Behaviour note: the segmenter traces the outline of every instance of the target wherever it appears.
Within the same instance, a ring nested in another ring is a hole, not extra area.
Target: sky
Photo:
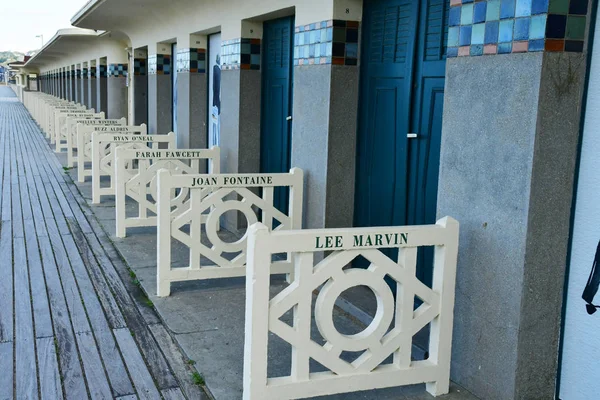
[[[12,51],[25,52],[39,49],[42,43],[41,38],[36,38],[37,35],[43,35],[44,44],[53,37],[57,30],[71,27],[70,20],[87,2],[87,0],[27,0],[23,1],[7,0],[0,0],[0,51]]]

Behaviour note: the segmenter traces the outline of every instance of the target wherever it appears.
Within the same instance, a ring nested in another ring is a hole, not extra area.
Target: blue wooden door
[[[293,53],[292,44],[294,21],[293,17],[287,17],[263,23],[263,40],[262,79],[261,123],[261,138],[260,171],[264,173],[273,173],[288,172],[290,168],[292,92],[292,70],[293,64],[292,57]],[[288,191],[278,188],[275,192],[274,201],[277,208],[283,211],[287,211],[288,197]]]
[[[435,223],[444,84],[449,0],[372,0],[364,2],[357,158],[357,175],[355,205],[355,226],[381,226]],[[421,278],[428,280],[424,271]]]

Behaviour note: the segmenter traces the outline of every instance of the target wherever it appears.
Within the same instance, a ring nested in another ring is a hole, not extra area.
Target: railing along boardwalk
[[[131,297],[140,290],[128,279],[127,268],[74,185],[64,172],[41,132],[22,104],[13,101],[14,95],[10,89],[2,87],[0,93],[0,369],[0,399],[104,399],[109,398],[172,399],[205,399],[204,391],[192,383],[192,371],[154,311]]]

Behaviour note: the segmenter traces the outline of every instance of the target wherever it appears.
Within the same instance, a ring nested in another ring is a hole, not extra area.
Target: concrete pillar
[[[492,399],[550,399],[555,397],[559,337],[575,168],[576,163],[586,62],[586,16],[591,8],[572,7],[570,17],[548,14],[548,3],[540,2],[532,7],[531,28],[525,42],[521,36],[505,43],[490,42],[487,34],[485,47],[463,41],[449,42],[445,89],[438,200],[438,217],[449,215],[461,222],[456,298],[452,363],[452,378],[478,397]],[[450,27],[450,38],[471,27]],[[512,27],[513,20],[506,18],[499,24],[508,24]],[[503,2],[502,12],[514,14],[514,9],[505,9]],[[546,30],[546,21],[553,22]]]
[[[172,123],[172,90],[171,73],[172,67],[171,63],[170,44],[164,43],[159,43],[147,49],[149,53],[148,60],[148,128],[150,134],[166,134],[171,131]]]
[[[127,86],[128,74],[128,68],[127,55],[124,51],[122,56],[108,59],[107,97],[107,104],[108,108],[107,113],[107,118],[116,119],[125,117],[128,118],[128,90]]]
[[[337,59],[335,66],[331,57],[315,58],[311,60],[298,56],[299,52],[295,51],[294,67],[292,140],[291,165],[303,169],[305,174],[304,228],[328,228],[353,226],[355,171],[357,130],[358,88],[359,71],[356,56]],[[296,24],[296,32],[303,31],[306,25],[317,24],[334,19],[345,20],[347,30],[358,30],[361,19],[361,4],[351,7],[349,14],[344,13],[348,5],[334,0],[333,5],[333,14],[324,7],[321,15],[317,18],[314,11],[308,5],[297,7]],[[349,42],[355,43],[355,39],[345,39]]]
[[[96,81],[97,85],[96,108],[97,106],[96,112],[103,112],[107,113],[108,109],[107,102],[107,63],[106,58],[102,58],[97,60],[97,77]]]
[[[204,148],[208,147],[207,124],[207,98],[208,100],[206,71],[207,65],[206,56],[207,40],[206,36],[191,35],[178,38],[178,54],[174,56],[177,76],[177,93],[178,97],[177,108],[177,132],[178,148]]]
[[[88,77],[88,86],[89,90],[88,92],[88,96],[90,107],[97,111],[99,109],[98,104],[98,86],[97,82],[98,80],[97,75],[96,60],[91,60],[89,64]]]
[[[132,80],[133,84],[133,116],[134,125],[148,124],[148,77],[147,50],[143,49],[136,49],[134,52],[134,63]]]
[[[89,109],[93,108],[90,101],[89,92],[89,67],[87,62],[82,63],[81,78],[81,86],[80,91],[83,104]]]
[[[81,104],[85,104],[81,95],[81,66],[82,65],[78,64],[75,66],[74,87],[74,97],[76,102]]]
[[[69,66],[68,85],[68,95],[70,100],[76,102],[77,104],[77,100],[75,94],[76,93],[75,86],[75,67],[76,66],[73,65]]]

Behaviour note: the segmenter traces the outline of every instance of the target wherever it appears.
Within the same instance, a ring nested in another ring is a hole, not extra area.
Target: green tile
[[[346,40],[346,29],[341,27],[334,27],[333,34],[333,42],[345,42]]]
[[[586,16],[576,16],[570,15],[567,17],[566,38],[569,39],[583,40],[584,38],[586,23]]]
[[[550,0],[549,7],[549,13],[558,14],[568,14],[569,6],[569,0]]]

